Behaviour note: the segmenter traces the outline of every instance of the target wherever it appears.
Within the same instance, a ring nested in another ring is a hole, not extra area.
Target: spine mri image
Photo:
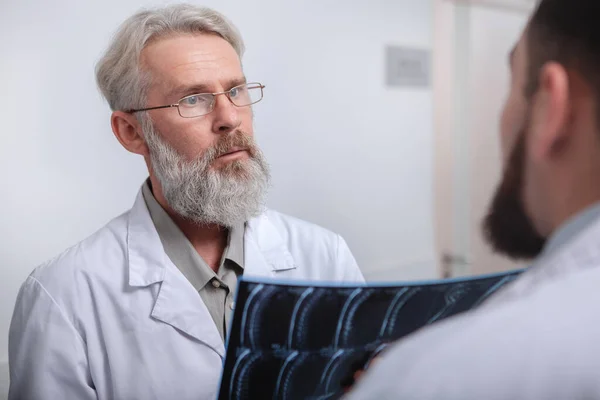
[[[240,399],[337,399],[343,395],[344,382],[388,344],[425,326],[476,307],[496,291],[516,278],[521,271],[482,277],[389,286],[312,286],[241,280],[228,343],[219,396],[219,400]]]

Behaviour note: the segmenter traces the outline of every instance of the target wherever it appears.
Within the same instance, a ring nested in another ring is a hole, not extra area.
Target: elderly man
[[[506,169],[485,224],[488,238],[497,250],[515,258],[538,257],[530,269],[476,311],[432,326],[399,343],[380,359],[359,383],[349,399],[490,400],[499,399],[600,399],[600,176],[600,25],[600,2],[596,0],[542,0],[510,57],[512,81],[501,124],[501,139]]]
[[[252,105],[262,100],[264,85],[246,79],[241,66],[243,43],[237,31],[223,16],[212,10],[185,5],[177,5],[138,13],[125,21],[97,67],[97,83],[113,111],[111,121],[113,133],[126,150],[143,156],[149,171],[149,179],[144,183],[131,210],[80,243],[36,269],[21,287],[10,330],[10,399],[213,399],[216,395],[237,280],[241,274],[265,278],[361,282],[363,277],[342,237],[306,222],[263,208],[264,198],[269,182],[269,169],[253,138]]]

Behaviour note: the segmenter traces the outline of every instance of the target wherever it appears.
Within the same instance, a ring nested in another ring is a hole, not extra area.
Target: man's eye
[[[197,104],[202,100],[197,96],[191,96],[182,100],[183,105],[192,106]]]
[[[240,92],[240,88],[232,88],[229,93],[231,97],[236,97],[238,96]]]

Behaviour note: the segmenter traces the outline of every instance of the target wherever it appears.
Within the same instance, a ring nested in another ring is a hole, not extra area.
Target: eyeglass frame
[[[230,102],[236,107],[246,107],[258,103],[263,99],[265,86],[257,82],[249,82],[251,83],[246,83],[233,87],[227,91],[211,93],[198,93],[185,96],[178,100],[177,103],[167,105],[151,107],[139,109],[133,109],[125,110],[126,113],[135,113],[159,109],[174,108],[178,108],[178,114],[183,118],[196,118],[208,115],[209,114],[214,111],[214,106],[216,102],[216,97],[220,95],[225,95]],[[212,101],[210,104],[210,111],[205,114],[198,115],[191,117],[186,117],[182,115],[179,108],[181,102],[188,98],[202,95],[212,95],[213,97]],[[240,106],[234,103],[230,96],[231,91],[238,88],[252,85],[258,85],[247,89],[254,89],[261,88],[261,95],[260,99],[249,104]]]

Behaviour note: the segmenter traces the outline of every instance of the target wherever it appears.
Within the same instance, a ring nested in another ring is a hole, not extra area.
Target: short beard
[[[502,180],[497,189],[493,199],[488,213],[484,220],[483,228],[484,236],[495,252],[501,253],[515,260],[535,258],[540,254],[547,240],[538,233],[526,212],[523,202],[523,191],[526,149],[526,129],[522,130],[513,149],[503,174]]]
[[[217,225],[229,228],[243,223],[263,212],[266,195],[270,182],[270,168],[263,155],[251,136],[238,130],[221,136],[218,142],[194,160],[188,161],[171,146],[162,139],[161,135],[154,127],[149,117],[144,115],[140,119],[145,140],[149,149],[152,169],[161,186],[162,193],[173,212],[187,220],[200,225]],[[220,169],[211,168],[214,161],[235,146],[249,149],[250,159],[232,161]]]

